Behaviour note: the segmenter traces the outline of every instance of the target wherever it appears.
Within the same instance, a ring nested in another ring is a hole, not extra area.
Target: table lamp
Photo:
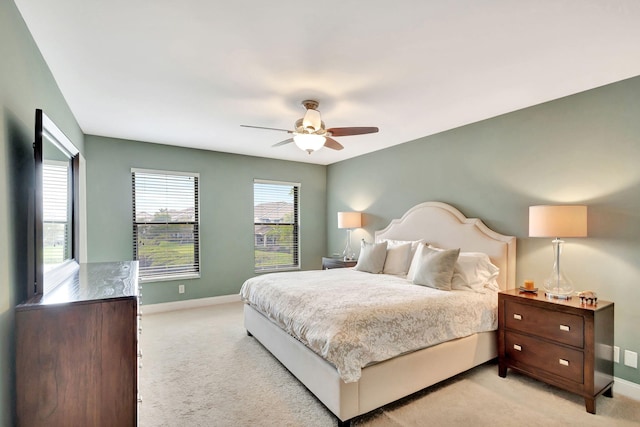
[[[358,228],[362,226],[362,217],[360,212],[338,212],[338,228],[343,229],[347,229],[347,240],[345,248],[343,252],[343,259],[346,261],[355,259],[355,253],[352,249],[350,244],[351,240],[351,232],[353,228]]]
[[[544,281],[545,295],[552,298],[569,299],[574,291],[572,283],[561,269],[560,259],[563,241],[559,237],[587,237],[587,207],[575,205],[554,206],[542,205],[542,206],[529,206],[529,237],[553,237],[554,263],[551,276]]]

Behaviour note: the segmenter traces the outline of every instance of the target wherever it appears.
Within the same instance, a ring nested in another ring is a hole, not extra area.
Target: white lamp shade
[[[296,145],[301,149],[310,153],[319,149],[323,147],[325,143],[326,138],[324,136],[312,134],[296,134],[293,139]]]
[[[362,225],[362,217],[360,212],[338,212],[338,228],[360,228]]]
[[[558,206],[541,205],[541,206],[529,206],[529,237],[587,237],[587,206],[570,205]]]

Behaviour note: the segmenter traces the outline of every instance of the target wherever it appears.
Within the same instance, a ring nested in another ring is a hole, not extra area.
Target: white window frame
[[[200,174],[196,172],[187,172],[164,170],[160,170],[136,168],[131,168],[131,183],[132,199],[133,239],[133,252],[134,260],[137,259],[137,246],[136,237],[137,233],[136,229],[139,224],[144,224],[136,221],[136,210],[135,205],[136,201],[135,186],[135,174],[138,173],[174,176],[187,176],[195,178],[195,209],[196,217],[194,223],[196,233],[194,237],[196,240],[194,250],[198,253],[195,257],[195,266],[196,272],[182,273],[170,273],[162,275],[146,276],[142,275],[142,269],[140,269],[139,278],[140,282],[152,282],[171,281],[187,279],[196,279],[201,277],[201,252],[200,229]]]

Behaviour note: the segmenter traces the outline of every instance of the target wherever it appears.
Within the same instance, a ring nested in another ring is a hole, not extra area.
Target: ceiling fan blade
[[[294,141],[293,138],[289,138],[289,139],[284,140],[273,145],[272,146],[272,147],[276,147],[290,143]]]
[[[291,130],[277,128],[265,127],[260,126],[244,125],[239,125],[242,127],[252,128],[261,129],[271,130],[282,131],[290,133],[293,133],[293,131]]]
[[[331,149],[337,150],[341,150],[345,147],[342,147],[344,146],[334,139],[330,137],[324,137],[326,138],[324,146]]]
[[[332,136],[342,136],[359,135],[364,134],[375,133],[379,131],[378,127],[340,127],[334,128],[327,129],[327,132],[330,132]]]

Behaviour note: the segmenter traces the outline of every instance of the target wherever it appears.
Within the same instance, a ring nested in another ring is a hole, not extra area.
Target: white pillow
[[[422,254],[423,249],[429,244],[422,242],[417,247],[412,257],[409,269],[408,268],[407,279],[413,281],[417,267],[420,261]]]
[[[451,289],[462,290],[482,291],[485,287],[499,292],[499,286],[496,280],[499,274],[499,268],[491,263],[490,259],[487,254],[478,252],[461,252],[455,266]],[[445,250],[429,245],[429,248],[436,250]]]
[[[461,252],[455,266],[452,282],[452,289],[461,290],[466,290],[481,291],[486,287],[492,289],[499,289],[496,280],[499,274],[499,268],[492,264],[487,254],[476,252]]]
[[[387,241],[378,244],[368,243],[362,239],[360,255],[357,263],[354,269],[360,271],[377,274],[382,272],[384,267],[387,251]]]
[[[384,274],[401,275],[406,275],[408,270],[411,250],[411,243],[400,244],[396,245],[391,245],[389,241],[387,241],[387,251],[383,271]]]
[[[411,248],[409,262],[413,259],[416,249],[420,246],[418,245],[426,244],[426,243],[423,239],[417,240],[408,241],[404,240],[400,240],[385,239],[380,241],[387,241],[388,245],[388,247],[393,247],[409,243],[410,245],[411,243]]]
[[[412,282],[417,285],[421,285],[447,291],[451,290],[451,283],[456,262],[460,251],[459,249],[443,250],[437,250],[424,246],[421,253]]]

